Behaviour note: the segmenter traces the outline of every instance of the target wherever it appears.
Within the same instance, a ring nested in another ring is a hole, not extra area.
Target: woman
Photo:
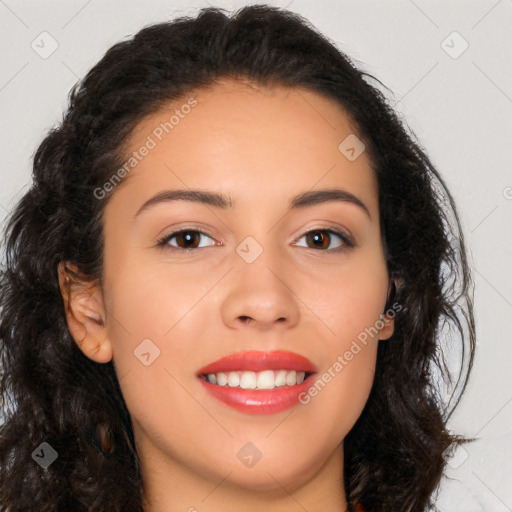
[[[10,215],[5,235],[5,267],[1,279],[2,392],[6,419],[1,428],[1,510],[13,512],[36,508],[41,511],[308,510],[421,511],[430,507],[451,447],[468,440],[448,432],[445,425],[453,408],[444,405],[436,386],[439,376],[451,377],[439,358],[445,325],[453,325],[461,347],[470,346],[468,371],[460,377],[463,390],[473,358],[474,332],[470,279],[456,209],[442,179],[366,75],[300,16],[270,6],[248,6],[229,18],[218,9],[203,9],[196,19],[184,18],[144,28],[130,40],[116,44],[74,89],[63,123],[46,137],[34,157],[33,185]]]

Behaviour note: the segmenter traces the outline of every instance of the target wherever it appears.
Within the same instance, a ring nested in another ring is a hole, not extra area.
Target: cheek
[[[314,424],[316,432],[329,449],[333,449],[337,444],[343,440],[352,428],[361,414],[370,394],[374,379],[374,371],[377,349],[377,344],[373,342],[365,346],[361,343],[359,347],[353,347],[350,361],[344,353],[337,355],[336,359],[315,376],[307,392],[300,397],[304,411],[305,425],[308,421]]]
[[[370,328],[375,328],[380,316],[384,311],[388,281],[387,271],[384,260],[362,254],[360,258],[352,258],[340,264],[333,264],[329,271],[315,275],[299,274],[295,282],[294,291],[307,306],[311,314],[306,311],[307,316],[312,318],[317,325],[319,332],[325,333],[324,339],[330,347],[342,348],[345,344]]]
[[[188,277],[179,269],[170,271],[169,267],[164,265],[151,268],[145,265],[135,263],[127,269],[118,268],[110,279],[110,283],[115,283],[108,291],[108,305],[112,318],[110,325],[112,329],[109,333],[114,344],[124,349],[128,338],[130,345],[136,344],[146,338],[161,340],[163,345],[167,344],[181,327],[183,320],[192,313],[212,285],[207,275],[204,279],[197,275]]]
[[[212,285],[209,281],[187,278],[165,270],[151,271],[144,266],[132,264],[125,269],[119,266],[108,282],[116,283],[107,290],[107,303],[109,320],[107,334],[113,346],[113,357],[120,383],[130,409],[144,411],[145,407],[158,402],[163,396],[171,402],[175,399],[180,400],[181,395],[177,382],[187,378],[184,362],[192,362],[194,352],[197,358],[197,347],[193,340],[200,340],[205,331],[204,321],[198,322],[198,316],[208,319],[208,315],[200,315],[202,309],[201,299]],[[188,373],[192,371],[189,366]]]
[[[313,314],[308,315],[316,326],[311,330],[319,335],[315,337],[317,353],[321,355],[321,369],[307,395],[303,397],[303,404],[309,404],[319,414],[329,410],[336,419],[331,424],[331,428],[339,434],[346,434],[356,420],[365,405],[373,383],[378,344],[378,331],[383,325],[380,320],[385,304],[388,278],[384,260],[376,258],[368,252],[368,257],[363,253],[360,258],[348,260],[346,264],[333,267],[329,274],[316,279],[316,286],[312,287],[311,276],[303,277],[297,283],[301,296]]]
[[[204,333],[205,326],[198,323],[197,318],[201,308],[200,300],[208,290],[207,283],[201,283],[193,279],[163,279],[161,274],[137,274],[133,270],[129,275],[117,274],[116,283],[124,283],[122,287],[111,290],[112,319],[108,331],[113,347],[115,366],[123,396],[131,416],[152,438],[158,438],[164,430],[167,439],[182,439],[183,430],[179,422],[169,420],[178,416],[186,419],[187,424],[197,425],[205,421],[204,412],[191,398],[189,387],[195,368],[194,361],[198,358],[197,342]]]
[[[324,439],[342,441],[359,417],[366,403],[373,384],[378,345],[379,318],[382,311],[387,280],[385,274],[379,275],[369,272],[365,276],[361,274],[354,279],[348,275],[338,286],[330,285],[327,293],[318,294],[311,299],[316,315],[323,320],[314,322],[319,326],[315,331],[323,334],[315,339],[321,359],[321,370],[314,378],[308,390],[301,398],[306,418],[322,418],[322,426],[318,428]]]

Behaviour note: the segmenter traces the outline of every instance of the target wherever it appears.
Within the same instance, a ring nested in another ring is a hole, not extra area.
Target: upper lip
[[[280,369],[302,371],[308,373],[313,373],[317,372],[316,366],[308,359],[298,354],[292,352],[279,350],[273,351],[259,351],[251,350],[232,354],[217,360],[199,370],[197,375],[205,375],[205,374],[240,370],[247,371],[280,370]]]

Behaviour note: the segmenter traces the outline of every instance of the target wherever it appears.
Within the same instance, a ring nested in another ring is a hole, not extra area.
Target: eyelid
[[[316,223],[310,226],[309,225],[306,229],[302,228],[299,232],[300,233],[299,237],[312,231],[331,231],[342,235],[353,242],[355,245],[355,238],[352,233],[348,228],[341,224],[336,223],[327,221],[316,221]]]

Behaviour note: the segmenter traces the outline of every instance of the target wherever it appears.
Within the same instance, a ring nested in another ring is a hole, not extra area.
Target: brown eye
[[[306,235],[307,240],[312,242],[314,247],[324,249],[328,247],[330,242],[330,235],[325,231],[314,231]]]
[[[177,246],[180,248],[188,249],[189,248],[196,248],[199,243],[199,239],[198,232],[190,231],[183,231],[175,235]]]
[[[198,248],[201,238],[204,237],[212,239],[210,236],[202,232],[195,230],[181,230],[167,235],[158,241],[158,246],[165,246],[182,250],[194,249]],[[174,239],[175,239],[175,243],[169,243]]]
[[[318,230],[313,230],[305,234],[300,238],[306,238],[306,245],[300,245],[309,248],[331,251],[341,250],[348,247],[353,247],[355,245],[349,237],[343,233],[332,230],[324,229],[316,229]],[[329,247],[333,242],[333,236],[339,240],[336,246],[329,248]]]

